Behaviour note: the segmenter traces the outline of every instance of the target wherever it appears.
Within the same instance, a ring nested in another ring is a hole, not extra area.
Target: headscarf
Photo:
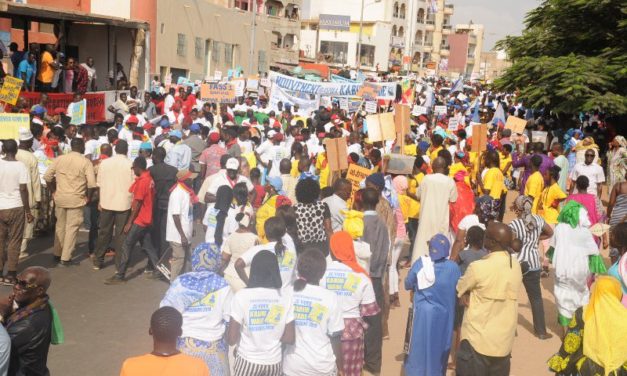
[[[618,135],[614,137],[614,142],[615,140],[618,144],[620,148],[627,148],[627,138],[626,140],[624,136]]]
[[[533,203],[533,199],[529,196],[522,196],[518,196],[514,202],[514,207],[520,212],[519,216],[522,220],[525,226],[528,231],[533,232],[537,224],[533,217],[532,211]]]
[[[585,325],[585,333],[583,340],[583,351],[585,356],[604,368],[606,376],[623,365],[627,351],[627,310],[620,302],[622,294],[619,282],[611,276],[599,276],[592,287],[589,304],[584,307],[583,318]]]
[[[353,240],[350,234],[345,231],[340,231],[333,234],[330,239],[330,248],[335,258],[352,269],[354,272],[369,275],[367,271],[358,264],[355,254]]]
[[[180,312],[184,312],[189,308],[197,305],[203,305],[201,301],[210,294],[223,288],[228,285],[225,279],[218,274],[221,264],[221,253],[217,244],[211,243],[201,243],[192,251],[191,260],[191,265],[192,271],[181,275],[173,281],[164,298],[161,302],[160,306],[171,306],[175,308]]]
[[[259,287],[276,289],[280,289],[282,285],[282,281],[277,258],[275,254],[267,250],[263,250],[255,255],[251,263],[249,280],[247,288],[255,288]]]
[[[400,175],[395,177],[392,181],[392,185],[397,194],[406,194],[406,192],[408,188],[408,181],[407,177],[403,175]]]
[[[478,215],[481,223],[485,223],[494,220],[498,217],[501,204],[502,204],[501,200],[496,200],[488,195],[484,195],[476,199],[476,205],[480,208]]]
[[[566,203],[562,209],[558,217],[558,223],[564,223],[568,224],[573,228],[577,228],[581,224],[581,211],[585,209],[583,205],[576,201],[572,200]],[[584,216],[587,220],[587,210]],[[589,227],[589,218],[587,221]]]
[[[364,215],[363,212],[356,210],[341,210],[341,214],[344,214],[343,231],[347,232],[351,235],[352,239],[357,239],[363,237],[364,225],[363,219]]]

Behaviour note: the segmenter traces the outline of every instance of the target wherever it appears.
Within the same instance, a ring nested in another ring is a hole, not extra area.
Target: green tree
[[[541,5],[527,14],[524,29],[521,36],[508,36],[497,43],[496,48],[506,50],[513,64],[495,83],[497,88],[509,91],[519,90],[519,97],[526,103],[527,107],[542,108],[557,112],[573,113],[583,110],[597,109],[616,114],[627,114],[627,2],[623,0],[543,0]]]

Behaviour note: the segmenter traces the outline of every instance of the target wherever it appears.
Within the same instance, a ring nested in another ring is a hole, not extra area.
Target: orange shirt
[[[136,357],[128,358],[124,362],[119,376],[178,376],[182,375],[189,376],[210,376],[208,368],[202,360],[181,353],[176,355],[165,357],[148,354]]]

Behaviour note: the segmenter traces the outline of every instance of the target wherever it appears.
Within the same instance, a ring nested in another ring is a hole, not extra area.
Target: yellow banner
[[[30,118],[28,114],[2,113],[0,113],[0,139],[18,139],[19,130],[20,128],[29,129],[30,125]]]

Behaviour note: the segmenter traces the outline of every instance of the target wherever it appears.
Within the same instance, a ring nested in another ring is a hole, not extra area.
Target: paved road
[[[51,300],[59,312],[66,333],[66,344],[51,347],[48,364],[52,375],[75,376],[101,376],[117,375],[123,360],[127,357],[148,352],[151,348],[151,338],[148,334],[148,324],[151,313],[155,310],[167,287],[165,282],[146,279],[140,272],[146,263],[144,259],[135,261],[129,274],[132,279],[125,285],[105,286],[102,281],[112,275],[114,271],[112,259],[107,259],[106,267],[99,271],[92,270],[90,261],[85,258],[87,233],[80,232],[78,247],[80,266],[52,269],[52,285],[50,291]],[[531,310],[524,290],[520,293],[519,308],[519,325],[513,351],[511,375],[548,375],[545,363],[549,356],[560,347],[557,336],[545,341],[538,340],[532,334]],[[390,339],[384,342],[384,364],[383,375],[399,375],[402,362],[402,346],[407,315],[408,294],[401,291],[402,308],[393,309],[390,316]],[[20,268],[32,265],[50,266],[52,262],[51,248],[52,236],[35,239],[29,246],[33,255],[20,264]],[[556,321],[556,310],[552,293],[552,278],[542,279],[546,321],[550,332],[555,334],[558,329]],[[401,274],[404,279],[406,270]]]

